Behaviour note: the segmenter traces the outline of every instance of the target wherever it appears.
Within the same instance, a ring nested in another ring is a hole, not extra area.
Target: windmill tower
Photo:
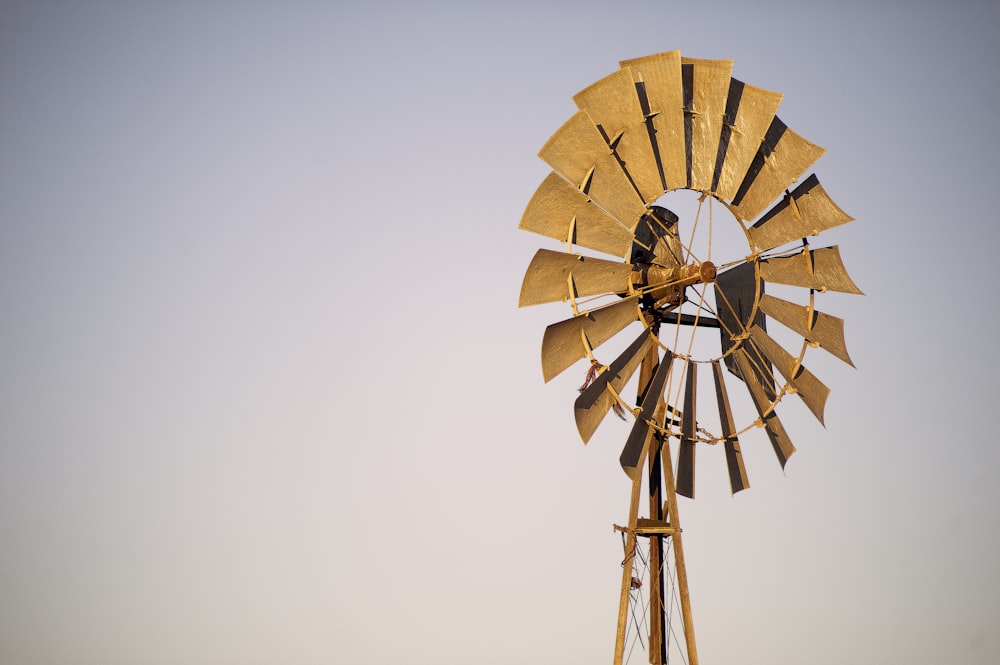
[[[619,69],[574,96],[579,110],[551,137],[538,154],[553,168],[532,197],[518,227],[563,243],[563,250],[540,249],[529,265],[521,289],[519,306],[568,301],[573,316],[546,327],[542,344],[542,370],[546,382],[585,358],[591,362],[573,409],[579,433],[586,444],[610,411],[634,420],[619,460],[632,486],[627,523],[619,526],[624,552],[614,664],[624,663],[638,640],[653,665],[669,662],[672,640],[690,665],[698,664],[677,496],[695,497],[695,461],[699,450],[721,444],[732,493],[750,487],[740,446],[743,435],[762,428],[782,468],[795,449],[777,413],[779,403],[794,393],[821,423],[829,390],[803,363],[807,351],[818,347],[853,366],[845,345],[843,320],[816,309],[826,291],[861,294],[846,272],[837,246],[811,247],[809,238],[853,220],[831,200],[814,174],[804,175],[825,151],[792,131],[775,115],[782,96],[731,78],[732,61],[690,59],[674,51],[621,62]],[[670,208],[685,189],[697,198],[693,210],[680,215]],[[596,357],[620,341],[607,365]],[[618,335],[633,326],[638,336]],[[616,258],[594,257],[584,249]]]

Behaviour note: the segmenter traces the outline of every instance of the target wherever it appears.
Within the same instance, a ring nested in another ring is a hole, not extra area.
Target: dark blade
[[[652,206],[648,214],[644,215],[636,227],[630,257],[631,264],[653,264],[665,267],[675,267],[684,264],[683,250],[678,230],[678,217],[670,210],[657,206]]]
[[[749,487],[747,476],[738,439],[724,380],[722,367],[718,361],[712,361],[712,365],[721,425],[724,441],[724,445],[731,490],[733,494]]]
[[[620,456],[620,462],[623,469],[628,476],[634,480],[638,478],[641,471],[639,467],[642,457],[642,453],[651,431],[649,421],[653,419],[659,403],[662,398],[665,383],[671,368],[673,357],[669,351],[665,351],[664,356],[661,360],[643,398],[640,410]]]
[[[763,292],[763,285],[756,277],[755,266],[751,263],[744,263],[717,275],[714,283],[716,311],[722,331],[721,340],[723,354],[727,353],[737,341],[749,328],[752,323],[763,323],[763,315],[754,308],[758,295],[758,291]]]
[[[536,253],[526,272],[520,294],[519,307],[568,300],[571,294],[570,287],[574,298],[591,295],[624,293],[628,291],[632,265],[623,263],[542,249]]]
[[[853,218],[842,211],[828,196],[815,175],[811,175],[787,195],[748,230],[752,241],[762,252],[799,239],[817,235],[822,231],[853,221]]]
[[[632,296],[612,305],[582,313],[569,319],[548,326],[544,333],[542,347],[542,364],[544,381],[549,381],[574,363],[587,355],[587,346],[584,342],[584,334],[591,349],[595,349],[634,321],[639,319],[638,296]]]
[[[745,381],[752,399],[770,440],[774,451],[783,469],[795,449],[774,410],[769,410],[770,402],[765,395],[761,384],[756,381],[749,359],[744,348],[739,348],[734,353],[738,366],[745,377]]]
[[[539,154],[552,168],[578,187],[613,217],[630,229],[634,227],[639,218],[646,210],[644,202],[631,183],[603,137],[586,112],[580,111],[567,121],[545,144]]]
[[[695,495],[695,480],[694,476],[697,435],[696,412],[697,377],[696,363],[688,361],[684,403],[684,407],[681,419],[681,437],[679,447],[676,492],[682,495],[693,499]]]
[[[655,348],[655,340],[648,330],[644,330],[635,341],[610,364],[578,397],[574,406],[575,419],[581,438],[587,443],[616,400],[612,391],[619,396],[650,348]]]
[[[761,276],[765,281],[803,287],[821,291],[828,290],[863,295],[846,272],[839,253],[839,247],[834,246],[812,250],[804,250],[792,256],[761,260],[759,264]]]
[[[731,352],[734,346],[741,343],[750,327],[754,325],[766,329],[765,317],[762,312],[754,307],[758,297],[758,292],[763,295],[764,283],[757,278],[753,263],[744,263],[717,275],[714,286],[717,312],[721,329],[721,349],[728,370],[738,377],[742,378],[734,357]],[[758,381],[764,386],[768,394],[773,398],[774,388],[769,365],[761,358],[753,355],[753,367]]]
[[[853,367],[853,363],[847,352],[844,334],[844,321],[836,317],[768,295],[763,295],[759,304],[761,311],[807,339]]]
[[[530,200],[519,224],[520,229],[537,233],[564,243],[570,243],[620,257],[625,255],[632,241],[632,233],[587,198],[588,197],[558,174],[553,172],[544,180]]]
[[[801,364],[796,362],[796,358],[776,342],[759,327],[755,326],[750,330],[751,338],[755,344],[795,391],[822,425],[825,405],[830,389]]]

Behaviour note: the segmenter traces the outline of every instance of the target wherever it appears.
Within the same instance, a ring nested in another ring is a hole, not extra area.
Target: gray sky
[[[576,434],[571,408],[583,366],[543,385],[538,353],[544,326],[569,315],[563,305],[516,309],[521,277],[536,248],[559,246],[515,228],[527,202],[549,169],[535,154],[575,109],[571,95],[616,69],[619,60],[680,48],[684,56],[735,60],[734,77],[785,95],[779,114],[793,130],[829,150],[813,169],[835,201],[858,221],[827,233],[866,297],[824,294],[824,311],[844,318],[856,371],[831,358],[809,366],[832,390],[824,430],[799,403],[781,414],[799,450],[782,475],[764,436],[744,439],[751,490],[730,497],[720,456],[700,458],[699,499],[680,503],[701,662],[991,664],[1000,661],[1000,543],[996,387],[995,211],[1000,10],[988,3],[795,2],[416,3],[220,2],[2,2],[0,17],[0,662],[21,664],[494,663],[610,662],[622,546],[610,526],[627,520],[628,483],[616,461],[629,426],[614,421],[585,448]]]

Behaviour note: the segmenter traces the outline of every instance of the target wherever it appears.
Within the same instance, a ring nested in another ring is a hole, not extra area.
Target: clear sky
[[[568,315],[563,305],[516,309],[521,277],[536,248],[559,246],[516,228],[524,207],[549,169],[535,154],[575,109],[571,95],[616,69],[619,60],[675,49],[690,57],[735,60],[734,77],[786,95],[778,114],[793,130],[829,150],[813,168],[835,201],[858,221],[827,233],[866,297],[826,294],[823,310],[845,319],[854,370],[831,358],[809,366],[832,390],[824,429],[797,403],[781,414],[799,450],[782,475],[764,437],[744,440],[751,490],[730,497],[720,457],[700,459],[699,498],[680,501],[701,662],[991,665],[1000,661],[1000,488],[996,409],[997,251],[999,8],[989,2],[566,2],[429,3],[5,1],[0,15],[0,662],[16,664],[608,663],[613,649],[621,545],[610,525],[627,520],[628,483],[616,461],[629,426],[616,422],[584,448],[575,431],[571,407],[584,367],[543,385],[538,357],[543,327]]]

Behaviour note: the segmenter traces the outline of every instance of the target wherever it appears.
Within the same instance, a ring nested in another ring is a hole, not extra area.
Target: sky
[[[823,294],[823,311],[843,318],[854,368],[819,354],[809,368],[831,388],[824,429],[796,402],[780,413],[798,449],[782,473],[764,436],[743,439],[751,489],[731,497],[715,448],[699,459],[699,498],[679,500],[700,662],[990,664],[1000,661],[1000,493],[995,419],[998,325],[995,209],[1000,8],[988,2],[463,2],[5,2],[0,13],[0,663],[36,664],[501,663],[611,662],[622,552],[612,525],[627,520],[629,485],[617,459],[629,425],[611,421],[584,447],[571,411],[584,364],[545,384],[538,363],[543,329],[570,314],[562,303],[517,309],[521,278],[535,250],[559,244],[516,229],[527,202],[549,170],[536,153],[575,109],[571,96],[631,58],[679,48],[684,56],[734,60],[734,77],[785,96],[778,114],[796,132],[828,150],[812,170],[854,222],[825,233],[866,295]]]

